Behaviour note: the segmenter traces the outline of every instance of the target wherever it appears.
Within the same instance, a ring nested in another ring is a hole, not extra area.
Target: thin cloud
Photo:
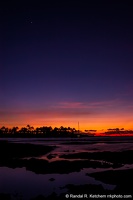
[[[95,113],[93,112],[88,110],[84,110],[80,109],[82,110],[72,109],[53,109],[55,110],[51,109],[43,109],[39,110],[25,110],[13,111],[15,110],[11,111],[4,111],[6,112],[0,111],[0,116],[6,117],[9,116],[30,116],[34,117],[36,116],[53,117],[71,117],[79,115],[82,116],[91,115]]]
[[[76,109],[85,109],[83,108],[90,109],[88,108],[92,109],[95,108],[110,107],[115,105],[119,103],[121,103],[121,101],[117,99],[114,100],[106,101],[87,102],[59,102],[55,107],[67,109],[69,108]]]
[[[41,109],[36,109],[34,110],[30,108],[29,109],[25,108],[21,109],[20,107],[18,110],[18,108],[10,110],[5,110],[7,111],[1,110],[0,112],[0,116],[4,117],[15,116],[29,116],[36,117],[34,116],[47,117],[73,117],[78,115],[79,116],[91,116],[98,115],[104,113],[104,109],[107,108],[112,107],[115,105],[120,104],[119,100],[115,99],[117,100],[104,101],[88,102],[61,102],[57,103],[54,105],[48,105],[48,107],[44,107]]]

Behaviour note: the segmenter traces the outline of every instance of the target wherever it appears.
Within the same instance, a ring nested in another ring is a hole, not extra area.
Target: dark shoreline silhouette
[[[61,126],[60,128],[55,127],[55,128],[50,127],[52,126],[44,126],[35,128],[32,126],[28,125],[25,127],[23,127],[19,129],[19,127],[17,127],[9,128],[4,126],[0,128],[0,137],[14,137],[27,138],[33,137],[37,138],[49,137],[77,137],[78,134],[79,136],[79,130],[77,130],[74,128],[69,127],[65,127]],[[86,136],[88,135],[80,134],[81,137]],[[93,137],[93,134],[92,135]]]
[[[76,130],[75,128],[67,127],[60,126],[59,128],[57,127],[52,128],[51,126],[43,126],[34,128],[33,126],[28,125],[25,127],[18,128],[17,126],[10,128],[3,126],[0,129],[0,138],[4,137],[5,138],[11,137],[14,138],[49,138],[53,137],[57,138],[70,137],[88,137],[99,136],[99,133],[97,136],[97,130],[83,130],[85,131]],[[116,129],[107,129],[107,132],[101,133],[100,136],[121,136],[133,136],[133,130],[125,130],[124,128],[120,129],[118,128],[114,128]]]

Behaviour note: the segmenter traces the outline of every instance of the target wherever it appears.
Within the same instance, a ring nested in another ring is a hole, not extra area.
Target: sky
[[[110,128],[116,128],[133,129],[133,30],[133,7],[130,1],[117,0],[99,1],[68,0],[60,1],[8,1],[6,0],[0,3],[0,17],[1,19],[0,44],[0,126],[10,127],[17,126],[21,127],[29,124],[35,127],[40,126],[50,126],[54,127],[67,126],[78,128],[78,121],[80,130],[91,130],[104,131]]]

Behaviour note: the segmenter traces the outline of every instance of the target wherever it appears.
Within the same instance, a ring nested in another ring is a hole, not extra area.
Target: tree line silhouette
[[[4,126],[0,128],[0,137],[10,137],[8,136],[15,137],[68,137],[66,136],[72,137],[77,136],[79,134],[79,130],[77,130],[74,128],[69,127],[65,127],[61,126],[60,128],[55,127],[55,128],[50,127],[52,126],[45,126],[33,128],[35,127],[29,125],[29,124],[25,127],[21,127],[19,130],[19,127],[15,126],[17,127],[9,128]]]

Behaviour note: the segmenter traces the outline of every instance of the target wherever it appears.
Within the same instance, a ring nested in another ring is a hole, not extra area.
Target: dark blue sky
[[[117,126],[121,127],[132,128],[133,115],[132,117],[133,101],[133,55],[133,7],[130,1],[76,1],[47,1],[26,1],[28,2],[20,1],[4,1],[0,7],[1,19],[0,48],[1,56],[0,63],[1,67],[0,90],[1,95],[0,100],[0,125],[13,126],[17,125],[20,126],[29,123],[33,125],[49,125],[56,126],[65,125],[76,126],[78,120],[81,122],[81,128],[95,129],[110,128]]]

